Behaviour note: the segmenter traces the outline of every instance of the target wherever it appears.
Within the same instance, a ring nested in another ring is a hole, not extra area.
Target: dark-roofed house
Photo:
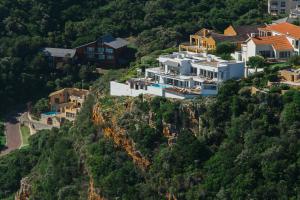
[[[76,58],[75,59],[76,53],[76,49],[72,49],[54,48],[44,48],[43,51],[44,55],[48,58],[50,66],[54,66],[59,63],[66,62],[70,60],[74,61]]]
[[[73,58],[75,56],[76,52],[76,50],[74,49],[70,49],[54,48],[45,48],[43,51],[44,53],[49,55],[50,56],[60,58]]]
[[[101,66],[113,66],[125,64],[126,60],[124,57],[125,53],[126,55],[127,46],[129,43],[125,40],[121,38],[115,38],[110,35],[105,35],[107,36],[103,36],[92,42],[76,47],[76,51],[78,59],[85,62],[89,62],[96,63]]]
[[[92,63],[97,65],[101,67],[110,67],[125,64],[128,62],[127,56],[127,45],[130,43],[124,39],[120,38],[115,38],[110,35],[105,35],[92,42],[84,44],[73,49],[55,48],[44,48],[43,52],[49,59],[51,65],[53,65],[70,60],[74,61],[78,63]]]

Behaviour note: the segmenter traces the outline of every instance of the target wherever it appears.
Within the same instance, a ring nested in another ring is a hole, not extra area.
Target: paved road
[[[16,113],[18,114],[13,114],[6,119],[5,127],[6,131],[5,130],[6,138],[6,143],[7,141],[6,147],[7,148],[2,151],[1,151],[0,155],[5,155],[17,149],[21,146],[21,141],[20,126],[19,119],[18,119],[21,115],[21,113]]]

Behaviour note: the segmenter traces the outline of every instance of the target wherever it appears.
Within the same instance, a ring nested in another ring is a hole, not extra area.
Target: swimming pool
[[[152,87],[161,88],[168,88],[173,86],[165,84],[157,83],[159,84],[155,84],[151,85]]]
[[[59,114],[59,112],[55,112],[53,111],[51,112],[43,113],[43,115],[52,116]]]

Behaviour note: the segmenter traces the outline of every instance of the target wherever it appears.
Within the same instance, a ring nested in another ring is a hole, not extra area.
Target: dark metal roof
[[[121,38],[115,38],[112,40],[104,41],[104,45],[105,44],[115,49],[118,49],[128,45],[129,43],[129,42]]]
[[[78,46],[77,48],[76,46],[76,49],[79,48],[92,44],[98,42],[103,42],[104,44],[109,46],[115,49],[118,49],[128,45],[130,43],[126,40],[121,38],[114,38],[113,36],[109,35],[105,35],[98,38],[98,39],[92,42]]]
[[[65,58],[66,57],[73,58],[75,56],[76,52],[76,50],[75,49],[71,49],[55,48],[44,48],[43,51],[46,55],[53,57]]]
[[[233,26],[233,27],[237,34],[236,39],[240,41],[244,41],[248,39],[252,32],[253,33],[257,33],[259,32],[258,28],[261,28],[265,26],[263,25],[246,25],[242,26]]]
[[[224,41],[231,42],[235,42],[239,41],[239,38],[236,36],[225,36],[225,35],[213,32],[212,31],[211,36],[216,42],[226,42]]]

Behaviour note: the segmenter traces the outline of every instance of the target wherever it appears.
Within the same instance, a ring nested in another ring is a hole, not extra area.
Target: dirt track
[[[3,151],[2,150],[0,155],[5,155],[17,149],[21,146],[21,141],[20,128],[20,124],[18,118],[21,114],[19,113],[17,114],[12,115],[8,117],[7,117],[5,125],[5,130],[7,145],[6,143],[6,147]]]

